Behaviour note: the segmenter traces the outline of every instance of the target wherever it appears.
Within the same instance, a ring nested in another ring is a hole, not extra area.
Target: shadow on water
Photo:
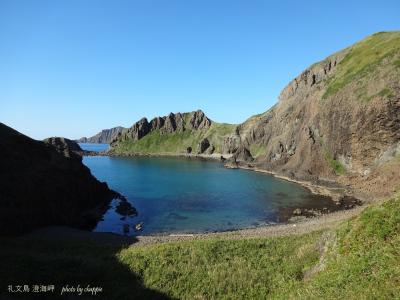
[[[0,299],[128,299],[172,299],[168,296],[159,291],[145,287],[140,274],[136,274],[130,270],[129,266],[118,259],[119,252],[135,242],[137,238],[103,234],[93,235],[93,233],[72,230],[70,233],[62,234],[60,230],[56,228],[55,232],[40,232],[17,238],[6,238],[0,237],[0,280],[1,284],[0,293]],[[61,294],[62,288],[67,285],[71,287],[101,287],[103,291],[94,296],[89,292],[83,292],[81,296],[76,292],[72,292]],[[54,285],[54,292],[32,292],[33,285]],[[30,289],[30,293],[10,293],[8,290],[10,284],[14,287],[28,285]],[[53,235],[58,232],[58,236]]]

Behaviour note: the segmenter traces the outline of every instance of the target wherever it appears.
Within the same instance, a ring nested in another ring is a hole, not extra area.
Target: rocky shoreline
[[[167,157],[188,158],[212,160],[218,160],[223,162],[227,161],[229,162],[224,164],[225,168],[236,169],[244,169],[267,174],[275,177],[284,180],[298,184],[308,189],[313,194],[331,197],[334,202],[339,203],[342,198],[346,196],[356,198],[363,202],[368,200],[360,195],[354,196],[354,192],[351,188],[340,185],[336,182],[330,186],[319,184],[309,181],[295,179],[288,176],[282,175],[275,172],[259,168],[250,163],[239,163],[231,164],[229,161],[233,156],[233,154],[222,154],[218,153],[210,154],[199,154],[177,153],[132,153],[114,154],[114,153],[105,151],[101,152],[86,151],[82,155],[97,156],[124,157]]]
[[[343,221],[347,220],[361,213],[366,208],[367,204],[364,203],[351,209],[338,211],[316,217],[305,219],[283,224],[270,224],[252,228],[232,230],[232,231],[213,232],[209,233],[186,234],[154,235],[136,236],[136,242],[130,245],[133,246],[140,246],[149,244],[175,242],[179,241],[204,240],[202,239],[216,238],[233,240],[238,239],[243,239],[297,235],[309,233],[315,231],[334,228]]]
[[[272,224],[264,225],[252,228],[236,229],[230,231],[210,232],[190,234],[184,233],[129,236],[120,235],[107,232],[93,232],[62,226],[51,226],[38,229],[33,232],[28,234],[29,237],[38,237],[42,239],[63,239],[66,237],[70,240],[94,241],[93,242],[128,245],[132,247],[155,244],[197,240],[214,239],[233,240],[297,235],[305,234],[315,231],[336,228],[340,223],[358,215],[366,208],[367,204],[365,203],[351,209],[338,211],[331,213],[286,223],[284,224]]]
[[[366,199],[354,196],[354,192],[348,187],[344,187],[337,184],[331,184],[331,186],[320,185],[309,181],[303,181],[288,177],[274,172],[259,168],[251,164],[238,163],[234,164],[227,163],[223,166],[227,168],[243,169],[263,173],[284,180],[298,184],[310,191],[312,195],[327,197],[336,204],[332,207],[323,207],[319,208],[313,207],[288,207],[282,214],[282,223],[262,225],[254,228],[240,229],[234,230],[231,232],[253,232],[254,231],[258,233],[264,232],[263,227],[271,227],[278,228],[300,223],[309,222],[323,226],[323,220],[330,215],[336,216],[349,215],[348,211],[358,210],[359,207],[364,207],[367,202]],[[91,153],[89,155],[96,155],[118,157],[173,157],[188,158],[225,161],[233,156],[223,156],[219,154],[210,155],[204,154],[175,154],[167,153],[145,154],[138,153],[123,155],[116,155],[107,152],[97,153]],[[189,236],[206,236],[218,234],[224,234],[224,232],[210,233],[209,232],[198,234],[177,234],[173,241],[176,237]],[[159,236],[170,241],[170,235],[159,234],[150,237],[156,240]],[[144,236],[143,239],[148,240],[150,236]]]

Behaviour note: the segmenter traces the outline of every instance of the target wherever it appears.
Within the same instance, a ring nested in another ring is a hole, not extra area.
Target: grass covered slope
[[[305,298],[358,299],[400,299],[400,195],[390,200],[383,204],[370,207],[354,220],[347,222],[341,226],[337,233],[336,246],[328,250],[325,266],[322,271],[315,274],[297,293]]]
[[[158,129],[155,130],[149,133],[139,140],[127,139],[129,140],[122,140],[112,146],[112,153],[119,154],[125,154],[129,153],[136,154],[179,154],[186,153],[187,148],[191,146],[193,153],[197,153],[199,144],[203,140],[207,138],[211,144],[215,147],[214,153],[223,153],[223,142],[225,137],[233,133],[236,125],[217,123],[213,122],[209,128],[194,130],[187,129],[183,131],[179,131],[168,133],[163,133]]]
[[[337,70],[333,77],[329,78],[327,82],[327,88],[322,98],[325,99],[334,95],[348,85],[353,84],[359,99],[368,102],[377,97],[388,99],[393,98],[395,93],[390,83],[398,78],[400,74],[400,32],[380,32],[368,37],[345,50],[347,53],[343,60],[338,65]],[[377,80],[380,81],[384,79],[388,85],[383,86],[377,91],[373,91],[369,86],[371,81]]]
[[[120,248],[115,246],[75,242],[33,241],[29,238],[21,239],[11,239],[1,238],[0,254],[2,266],[0,270],[0,280],[4,285],[19,282],[43,282],[54,284],[58,287],[67,283],[102,285],[105,291],[97,298],[108,299],[132,299],[136,297],[186,299],[377,299],[400,299],[400,195],[384,203],[368,208],[358,217],[345,223],[335,231],[314,232],[306,235],[238,240],[212,239]],[[6,295],[6,286],[2,286],[0,296]]]

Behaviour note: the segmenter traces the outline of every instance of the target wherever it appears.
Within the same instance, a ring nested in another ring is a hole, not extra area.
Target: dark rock
[[[126,199],[122,199],[118,204],[115,211],[122,216],[133,216],[137,215],[137,211]]]
[[[186,153],[190,154],[192,151],[192,147],[187,147],[186,152]]]
[[[214,145],[210,144],[210,145],[205,152],[205,154],[206,154],[210,155],[214,153],[215,149]]]
[[[199,143],[198,150],[199,148],[198,153],[200,154],[204,153],[210,146],[210,143],[208,139],[206,138],[204,139]]]
[[[7,235],[20,234],[42,226],[55,225],[63,225],[88,229],[92,229],[102,217],[112,199],[120,197],[119,194],[109,189],[106,183],[99,182],[82,163],[78,156],[71,154],[67,139],[53,139],[46,143],[32,139],[1,123],[0,124],[0,235]]]

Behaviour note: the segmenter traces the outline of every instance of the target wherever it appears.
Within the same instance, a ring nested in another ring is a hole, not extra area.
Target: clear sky
[[[0,0],[0,121],[36,139],[52,136],[75,138],[92,135],[104,128],[120,125],[128,127],[143,116],[150,118],[172,112],[185,112],[201,108],[212,119],[219,122],[238,123],[253,115],[265,111],[275,103],[281,89],[292,79],[311,64],[375,32],[400,29],[400,1],[332,1],[320,1],[186,0],[111,1],[92,0],[40,1]]]

